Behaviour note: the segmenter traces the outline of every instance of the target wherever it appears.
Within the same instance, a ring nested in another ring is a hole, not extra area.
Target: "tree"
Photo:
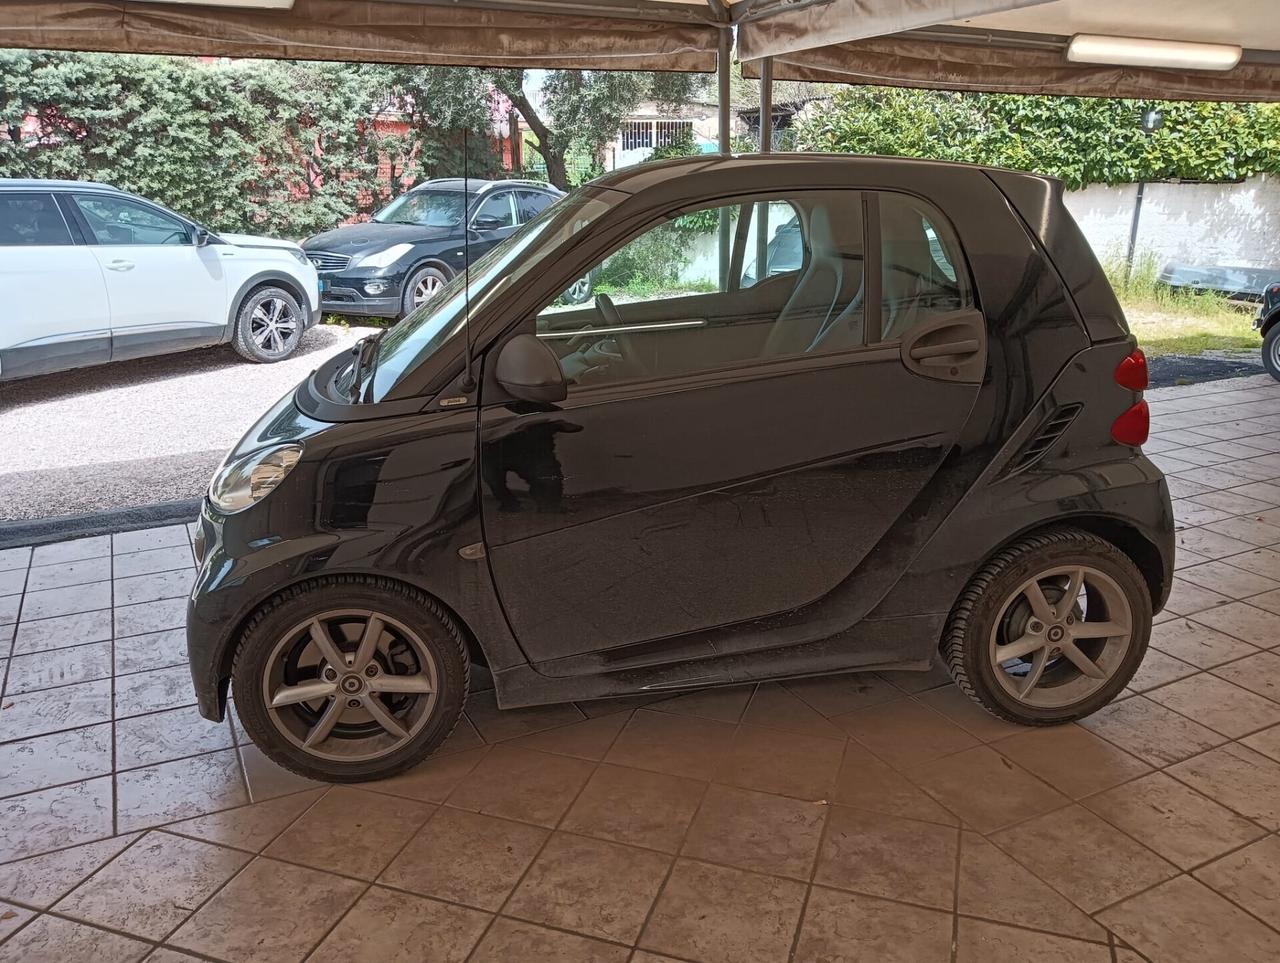
[[[618,132],[624,119],[646,100],[654,101],[661,111],[674,113],[704,89],[707,80],[699,74],[604,71],[558,70],[547,72],[541,87],[541,107],[536,107],[526,88],[526,72],[522,70],[492,70],[489,77],[494,86],[506,96],[528,125],[537,139],[535,147],[546,165],[548,180],[563,191],[570,188],[567,159],[571,152],[577,151],[595,158]]]

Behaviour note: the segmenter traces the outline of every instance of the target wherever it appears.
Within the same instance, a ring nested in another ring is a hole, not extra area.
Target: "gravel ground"
[[[118,363],[9,383],[0,384],[0,521],[49,518],[200,497],[221,459],[261,413],[326,359],[374,329],[321,326],[307,333],[296,355],[272,366],[247,363],[225,347]]]

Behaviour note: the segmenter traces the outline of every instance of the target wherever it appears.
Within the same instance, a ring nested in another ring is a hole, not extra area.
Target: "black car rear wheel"
[[[1280,322],[1275,322],[1267,332],[1263,340],[1262,355],[1264,366],[1270,375],[1280,382]]]
[[[1026,725],[1051,725],[1087,716],[1115,698],[1129,682],[1145,655],[1152,619],[1151,598],[1143,577],[1132,561],[1113,544],[1082,530],[1066,528],[1030,536],[998,553],[969,583],[952,613],[941,646],[943,658],[958,686],[996,716]]]
[[[263,752],[285,768],[314,779],[343,782],[389,777],[416,764],[442,744],[459,720],[468,682],[468,661],[462,637],[450,617],[425,594],[387,579],[340,577],[284,591],[265,604],[248,625],[235,656],[232,677],[234,699],[244,729]]]

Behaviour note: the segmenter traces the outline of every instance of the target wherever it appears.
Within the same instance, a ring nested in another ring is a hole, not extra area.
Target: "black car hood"
[[[461,236],[461,231],[455,228],[371,222],[345,226],[313,236],[302,243],[303,250],[322,251],[351,255],[372,253],[400,243],[409,243],[413,244],[442,241]]]

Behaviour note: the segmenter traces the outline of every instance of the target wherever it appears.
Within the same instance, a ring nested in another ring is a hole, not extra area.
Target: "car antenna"
[[[476,386],[472,373],[472,347],[470,325],[470,294],[469,275],[470,257],[469,246],[470,226],[468,222],[469,194],[469,166],[468,127],[464,122],[462,139],[463,150],[464,251],[464,371],[460,386],[463,392],[471,392]]]

